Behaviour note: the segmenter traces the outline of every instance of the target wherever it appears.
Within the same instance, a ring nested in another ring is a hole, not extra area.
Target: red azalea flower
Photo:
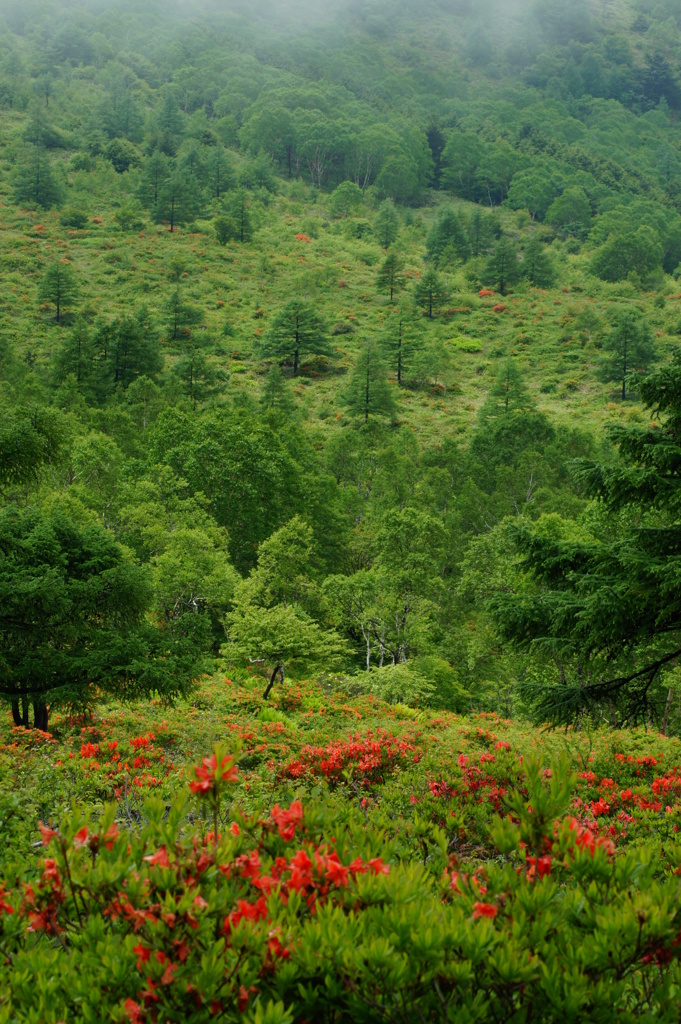
[[[473,905],[473,919],[484,918],[492,918],[496,917],[498,910],[497,906],[487,903],[475,902]]]

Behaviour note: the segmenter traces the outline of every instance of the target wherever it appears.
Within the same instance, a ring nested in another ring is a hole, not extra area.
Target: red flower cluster
[[[215,790],[219,782],[237,782],[238,770],[230,756],[224,756],[218,764],[217,754],[213,753],[210,757],[205,757],[200,765],[194,768],[195,781],[189,784],[190,789],[194,794],[205,795]]]
[[[301,824],[303,817],[303,810],[301,802],[297,800],[292,803],[288,809],[281,809],[277,803],[271,811],[270,817],[277,827],[280,835],[285,841],[289,841],[293,839],[295,835],[297,825]]]
[[[383,782],[387,774],[399,767],[404,767],[408,763],[418,761],[420,756],[415,746],[381,730],[369,731],[363,736],[357,733],[347,741],[335,741],[324,747],[307,746],[302,750],[299,758],[286,764],[282,771],[282,777],[297,778],[307,774],[325,777],[329,782],[337,783],[345,772],[351,772],[353,778],[366,787]]]
[[[573,818],[569,822],[570,831],[575,833],[575,847],[581,849],[587,849],[593,858],[596,847],[603,848],[607,854],[611,855],[615,853],[615,848],[614,844],[611,840],[601,836],[597,838],[591,830],[582,826],[577,819]]]

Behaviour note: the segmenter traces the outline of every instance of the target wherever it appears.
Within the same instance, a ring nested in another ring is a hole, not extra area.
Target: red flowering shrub
[[[364,787],[380,784],[388,774],[396,769],[418,761],[419,755],[417,747],[378,729],[375,733],[369,732],[362,736],[358,733],[346,741],[335,741],[324,747],[305,746],[299,757],[285,765],[282,770],[282,776],[296,779],[307,775],[323,777],[333,784],[345,777]]]
[[[520,788],[510,791],[492,829],[497,858],[463,871],[446,847],[420,864],[377,830],[366,830],[362,813],[345,804],[306,806],[300,800],[247,813],[231,804],[231,825],[225,810],[239,779],[234,758],[218,747],[194,769],[191,787],[199,801],[217,808],[219,831],[188,830],[184,800],[167,807],[153,797],[146,804],[147,824],[124,833],[108,808],[100,823],[65,817],[59,828],[42,826],[42,840],[48,851],[37,872],[0,887],[0,1015],[10,1006],[15,1020],[50,1020],[85,1019],[139,1022],[238,1020],[276,1024],[387,1019],[421,1021],[523,1019],[558,1022],[569,1004],[582,1020],[623,1020],[632,1001],[653,1019],[675,1019],[663,1015],[681,954],[678,914],[681,849],[641,853],[619,862],[614,845],[565,813],[575,781],[563,762],[547,772],[535,760],[527,763]],[[464,786],[474,764],[461,755]]]

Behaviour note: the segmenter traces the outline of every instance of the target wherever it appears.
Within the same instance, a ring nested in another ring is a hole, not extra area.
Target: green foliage
[[[673,597],[676,575],[676,464],[678,460],[679,384],[681,364],[677,355],[670,366],[648,376],[640,384],[644,404],[663,419],[663,427],[613,427],[610,435],[619,448],[619,458],[611,466],[585,462],[578,469],[584,491],[597,500],[588,532],[575,532],[569,523],[559,522],[548,531],[519,526],[516,541],[524,557],[522,566],[536,585],[527,593],[496,597],[492,605],[504,634],[515,643],[528,643],[561,665],[561,685],[544,685],[533,690],[538,715],[559,722],[569,721],[584,711],[601,710],[610,717],[633,722],[644,720],[650,709],[664,705],[667,692],[662,681],[666,667],[678,656],[678,625]],[[630,331],[632,322],[625,320],[620,329]]]
[[[477,765],[463,752],[452,769],[452,783],[438,779],[408,806],[404,792],[399,831],[375,798],[389,771],[398,777],[409,773],[407,757],[398,760],[396,748],[414,751],[413,745],[382,734],[355,744],[385,765],[383,779],[356,773],[368,793],[360,808],[333,794],[272,802],[271,792],[250,800],[235,754],[219,744],[190,771],[190,790],[198,802],[194,816],[213,826],[200,837],[185,834],[189,799],[184,791],[169,803],[154,795],[142,803],[143,822],[135,829],[117,823],[112,805],[97,814],[73,810],[41,831],[47,854],[36,865],[17,864],[12,881],[2,887],[5,990],[24,1016],[34,1015],[49,1003],[57,1015],[76,998],[84,1014],[142,1018],[145,991],[153,992],[158,1013],[201,1020],[216,1012],[247,1014],[253,1024],[285,1024],[332,1014],[340,1023],[361,1020],[400,1013],[432,1022],[446,1016],[484,1023],[509,1010],[551,1024],[571,1015],[606,1020],[626,1015],[631,1003],[657,1017],[673,1019],[678,971],[676,905],[678,848],[670,842],[662,855],[651,842],[616,857],[614,844],[568,814],[577,781],[565,757],[545,766],[535,755],[510,768],[502,741],[495,754],[475,750]],[[504,796],[503,814],[493,816],[479,838],[496,853],[485,865],[459,863],[467,838],[464,825],[481,801],[480,787]],[[323,764],[352,753],[350,746],[337,743]],[[352,762],[342,775],[359,791]],[[448,860],[448,842],[456,842],[457,857]],[[278,881],[263,897],[264,878]]]
[[[100,525],[75,525],[63,512],[9,507],[0,512],[0,582],[4,610],[0,619],[2,650],[0,693],[11,704],[16,724],[28,723],[28,705],[33,704],[37,728],[48,729],[47,706],[85,707],[93,700],[92,685],[130,697],[151,692],[179,693],[189,685],[197,662],[192,651],[197,624],[183,620],[165,635],[144,620],[151,595],[143,570],[127,559],[122,549]]]
[[[225,246],[228,241],[235,240],[239,237],[239,230],[236,222],[233,218],[225,216],[221,216],[214,219],[213,225],[216,236],[221,245]]]
[[[60,215],[60,222],[63,226],[81,230],[86,227],[88,219],[86,214],[81,210],[73,208],[69,208],[62,211]]]
[[[73,306],[79,292],[78,282],[74,271],[68,260],[64,259],[50,263],[43,276],[38,293],[39,301],[54,306],[58,324],[68,309]]]
[[[174,231],[175,226],[190,222],[199,214],[201,207],[200,192],[194,177],[185,170],[176,170],[165,179],[159,189],[153,213],[156,222],[168,222],[170,233]]]
[[[247,191],[243,188],[238,188],[230,195],[223,205],[225,212],[225,217],[236,225],[235,239],[242,243],[252,240],[254,230],[250,210],[250,202]]]
[[[546,212],[546,222],[565,234],[581,235],[585,233],[591,225],[592,215],[591,206],[587,195],[583,188],[576,186],[566,188],[554,201]]]
[[[15,204],[31,209],[40,208],[47,210],[61,205],[63,193],[61,186],[53,170],[49,159],[45,151],[37,147],[33,151],[28,153],[27,158],[19,167],[14,177],[13,188],[13,200]]]
[[[232,610],[227,617],[229,642],[223,652],[229,656],[238,655],[245,661],[264,661],[273,667],[270,681],[263,695],[267,698],[278,673],[283,683],[285,670],[289,669],[298,673],[336,664],[345,650],[343,642],[333,631],[324,629],[310,616],[319,609],[320,594],[309,574],[312,570],[313,535],[309,527],[297,517],[276,532],[258,548],[258,566],[250,572],[249,578],[236,584]]]
[[[547,289],[554,284],[556,276],[555,269],[540,239],[535,234],[525,247],[523,257],[523,274],[532,285],[539,288]]]
[[[387,255],[380,267],[377,276],[378,285],[383,290],[389,292],[389,299],[392,304],[394,295],[398,292],[405,286],[405,282],[403,274],[404,265],[404,261],[400,254],[394,251],[390,251]]]
[[[352,181],[346,181],[339,184],[330,197],[330,208],[333,215],[337,217],[346,217],[356,210],[361,203],[363,198],[362,190]]]
[[[626,386],[628,378],[633,374],[644,372],[655,358],[655,350],[650,330],[646,323],[634,311],[621,313],[612,329],[605,337],[603,341],[604,354],[601,369],[604,380],[621,382],[622,401],[626,400]]]
[[[395,403],[387,378],[387,370],[382,360],[377,344],[371,341],[363,348],[351,373],[344,391],[344,405],[353,417],[368,424],[370,417],[393,417],[395,412]]]
[[[449,208],[442,213],[428,235],[427,244],[428,257],[436,266],[465,261],[470,253],[470,248],[466,232],[459,216],[453,209]]]
[[[374,230],[377,239],[382,248],[387,249],[396,241],[399,233],[399,219],[394,204],[391,200],[384,200],[377,212],[374,222]]]
[[[259,346],[263,356],[282,360],[293,360],[293,375],[297,374],[301,356],[316,355],[330,355],[330,350],[326,325],[313,306],[300,299],[293,298],[275,314],[269,329]]]
[[[662,245],[651,228],[642,225],[634,232],[622,233],[610,239],[595,255],[591,263],[591,272],[605,281],[615,282],[621,280],[633,272],[644,277],[661,264],[663,255]]]
[[[415,301],[424,311],[426,316],[431,319],[449,299],[449,292],[435,269],[429,267],[415,287]]]
[[[504,237],[497,242],[486,264],[485,271],[485,282],[494,285],[503,296],[507,290],[518,282],[522,273],[522,266],[519,260],[516,245],[508,238]]]
[[[419,359],[425,348],[422,325],[418,313],[411,306],[405,305],[397,307],[386,316],[383,327],[382,345],[388,356],[390,371],[394,372],[398,385],[403,385],[406,379],[413,376],[418,367]]]

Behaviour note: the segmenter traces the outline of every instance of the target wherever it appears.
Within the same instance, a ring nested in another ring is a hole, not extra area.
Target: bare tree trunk
[[[669,719],[673,698],[673,692],[672,688],[669,688],[664,712],[660,726],[660,733],[666,737],[669,724]]]
[[[35,699],[33,703],[34,711],[34,727],[44,732],[48,732],[48,709],[45,702]]]
[[[273,671],[269,682],[263,695],[263,699],[267,700],[275,681],[277,674],[280,674],[280,682],[284,684],[284,667],[282,663],[277,663]]]

